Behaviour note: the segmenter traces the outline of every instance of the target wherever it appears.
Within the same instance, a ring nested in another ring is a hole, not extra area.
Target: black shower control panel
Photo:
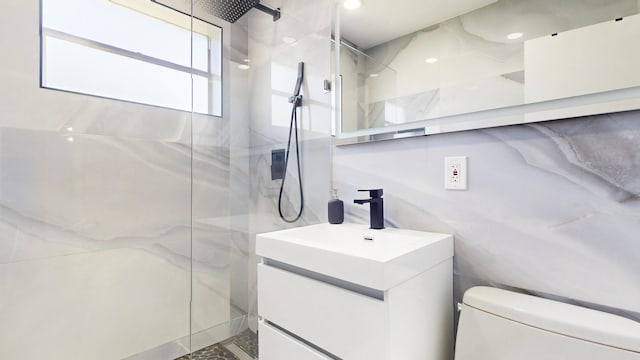
[[[271,179],[274,180],[282,179],[284,175],[285,167],[285,149],[278,149],[272,150],[271,159]]]

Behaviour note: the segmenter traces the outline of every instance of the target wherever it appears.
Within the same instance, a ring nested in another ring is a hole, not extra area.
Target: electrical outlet
[[[455,157],[445,157],[444,166],[444,188],[452,190],[467,190],[467,179],[468,175],[467,170],[467,156],[457,156]]]

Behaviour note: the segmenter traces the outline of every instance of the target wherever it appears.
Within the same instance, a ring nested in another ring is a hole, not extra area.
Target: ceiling
[[[364,0],[364,6],[354,10],[343,9],[341,16],[341,29],[342,37],[355,44],[361,49],[366,49],[455,17],[496,2],[497,0],[396,0]]]

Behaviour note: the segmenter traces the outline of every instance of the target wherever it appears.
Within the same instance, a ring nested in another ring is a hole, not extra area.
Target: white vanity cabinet
[[[452,358],[453,340],[452,262],[453,242],[452,235],[394,229],[368,230],[366,226],[346,224],[337,225],[322,224],[257,235],[256,252],[263,260],[258,266],[258,299],[260,360],[344,359],[349,360],[421,360],[448,360]]]

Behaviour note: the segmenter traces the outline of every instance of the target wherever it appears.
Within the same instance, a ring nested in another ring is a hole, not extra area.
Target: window
[[[182,110],[221,116],[221,44],[222,32],[220,28],[196,19],[192,21],[189,16],[151,2],[123,0],[42,0],[42,70],[41,87],[50,88]]]

